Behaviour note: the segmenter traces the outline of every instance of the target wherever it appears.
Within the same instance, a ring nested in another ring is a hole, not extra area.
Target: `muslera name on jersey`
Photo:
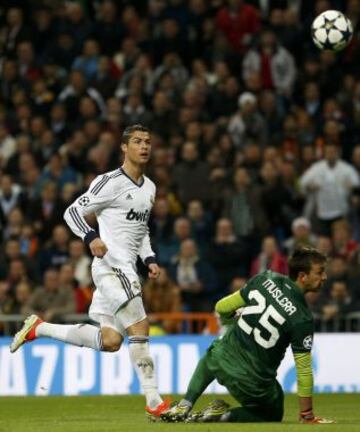
[[[283,293],[280,288],[276,286],[276,285],[272,280],[268,279],[266,279],[262,284],[275,300],[284,310],[287,314],[291,316],[292,314],[296,312],[297,308],[293,304]]]

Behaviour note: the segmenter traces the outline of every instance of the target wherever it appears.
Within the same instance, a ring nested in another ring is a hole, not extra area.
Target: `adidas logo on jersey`
[[[148,220],[150,212],[147,210],[144,212],[140,212],[133,210],[135,209],[130,209],[127,214],[126,217],[127,220],[132,221],[134,221],[133,220],[146,222]]]
[[[126,196],[126,200],[132,200],[133,199],[130,193]]]

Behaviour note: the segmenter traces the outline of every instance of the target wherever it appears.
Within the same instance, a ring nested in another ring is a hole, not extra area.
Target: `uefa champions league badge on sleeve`
[[[88,205],[90,202],[90,198],[87,196],[83,196],[78,199],[78,203],[79,205],[84,207]]]
[[[313,339],[311,335],[309,335],[305,337],[303,341],[303,345],[305,349],[311,349],[312,347]]]

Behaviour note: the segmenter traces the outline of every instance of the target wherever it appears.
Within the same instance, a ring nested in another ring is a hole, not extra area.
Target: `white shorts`
[[[123,335],[128,327],[146,318],[146,314],[144,308],[141,296],[141,286],[137,275],[132,271],[127,272],[123,270],[112,268],[103,263],[98,263],[92,266],[92,276],[96,288],[89,311],[90,318],[100,323],[100,326],[112,327]]]

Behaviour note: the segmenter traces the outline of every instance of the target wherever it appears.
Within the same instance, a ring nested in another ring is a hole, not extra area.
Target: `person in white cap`
[[[229,119],[228,131],[234,143],[237,148],[242,148],[251,142],[255,142],[262,146],[266,145],[267,138],[268,136],[266,122],[258,110],[257,98],[252,92],[244,92],[239,96],[238,101],[239,110]]]
[[[284,241],[283,246],[286,251],[289,256],[299,247],[314,247],[317,239],[315,235],[311,231],[311,223],[307,218],[303,217],[299,217],[294,219],[291,226],[292,232],[292,236]]]

